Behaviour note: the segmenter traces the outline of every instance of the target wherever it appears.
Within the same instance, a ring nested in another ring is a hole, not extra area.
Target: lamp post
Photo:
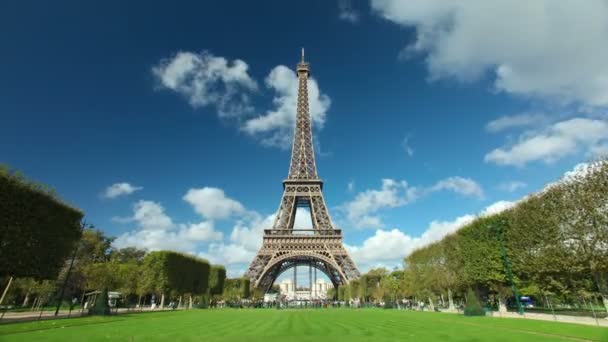
[[[504,220],[501,220],[498,226],[498,232],[500,247],[501,254],[506,272],[514,294],[518,310],[518,314],[522,315],[524,313],[523,310],[520,299],[517,287],[514,282],[509,260],[504,243],[504,230],[503,228],[504,224]]]

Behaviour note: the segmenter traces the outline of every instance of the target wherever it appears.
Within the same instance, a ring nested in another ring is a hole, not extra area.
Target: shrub
[[[480,303],[480,302],[475,293],[472,289],[469,289],[467,295],[467,302],[464,311],[464,315],[467,316],[485,316],[485,312]]]

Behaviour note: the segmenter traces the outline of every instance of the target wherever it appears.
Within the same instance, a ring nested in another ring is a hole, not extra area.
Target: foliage
[[[52,279],[56,278],[65,261],[71,254],[76,242],[81,237],[81,229],[80,222],[83,216],[81,211],[70,206],[57,197],[54,192],[42,185],[27,180],[17,172],[13,172],[4,167],[0,167],[0,224],[0,277],[10,276],[19,277],[32,277],[38,279]]]
[[[218,295],[222,293],[224,286],[224,282],[226,278],[226,271],[224,266],[220,265],[212,265],[210,269],[209,278],[209,289],[211,295]]]
[[[230,301],[238,301],[242,299],[246,299],[250,297],[250,280],[247,278],[227,278],[224,282],[223,299]]]
[[[143,271],[141,277],[140,292],[147,293],[153,293],[159,295],[165,294],[180,295],[187,294],[198,295],[205,294],[208,286],[210,265],[207,261],[202,259],[172,251],[157,251],[148,253],[144,259],[142,267]]]

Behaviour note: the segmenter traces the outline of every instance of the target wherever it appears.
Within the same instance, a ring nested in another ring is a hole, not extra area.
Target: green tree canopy
[[[12,172],[5,167],[0,167],[0,276],[31,277],[38,279],[52,279],[56,278],[65,261],[71,254],[76,243],[81,235],[81,227],[80,223],[83,216],[82,212],[59,199],[55,193],[44,186],[27,180],[16,172]]]

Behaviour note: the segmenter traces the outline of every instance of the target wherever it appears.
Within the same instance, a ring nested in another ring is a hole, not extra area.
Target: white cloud
[[[377,215],[378,211],[404,206],[422,197],[438,191],[446,190],[454,192],[467,197],[472,197],[483,198],[484,195],[482,187],[476,182],[470,178],[456,177],[449,177],[439,181],[434,185],[428,188],[418,187],[410,187],[406,181],[398,181],[391,179],[383,179],[381,188],[377,190],[371,189],[366,190],[357,194],[354,199],[341,205],[338,209],[345,213],[346,217],[350,224],[357,228],[382,228],[384,225],[381,218]]]
[[[373,215],[378,211],[382,209],[399,207],[405,205],[408,201],[413,200],[413,192],[411,192],[411,198],[408,198],[408,184],[404,181],[397,181],[390,179],[383,179],[381,189],[377,190],[370,189],[357,194],[353,200],[342,205],[341,209],[345,211],[349,222],[359,228],[366,227],[382,227],[381,219]]]
[[[542,123],[546,120],[545,116],[543,114],[535,113],[523,113],[515,115],[507,116],[503,116],[499,118],[489,122],[486,126],[486,130],[493,133],[499,132],[505,130],[512,128],[530,126],[536,125]]]
[[[273,214],[265,217],[256,216],[252,219],[246,221],[240,220],[234,226],[230,236],[230,240],[231,242],[240,246],[249,251],[256,252],[261,246],[264,229],[271,229],[274,222],[275,215]]]
[[[199,253],[199,256],[203,257],[214,263],[225,265],[230,276],[241,276],[258,251],[262,244],[264,229],[271,229],[273,225],[275,214],[264,217],[251,211],[251,217],[246,220],[241,220],[237,221],[233,228],[228,242],[219,242],[210,244],[205,252]]]
[[[386,230],[380,229],[376,230],[375,234],[363,242],[361,246],[354,246],[346,245],[347,249],[359,267],[364,271],[372,267],[383,266],[390,268],[402,265],[404,257],[408,255],[415,250],[432,243],[438,241],[469,223],[473,221],[477,216],[468,214],[456,218],[451,221],[440,221],[436,220],[432,221],[424,232],[419,236],[413,237],[398,229]],[[499,201],[485,208],[479,215],[490,215],[507,209],[513,206],[515,202]]]
[[[506,201],[502,200],[504,201],[498,201],[487,207],[481,212],[481,215],[491,215],[496,214],[509,209],[513,207],[517,202],[518,201],[512,202],[514,201]]]
[[[229,61],[225,57],[215,56],[206,50],[199,54],[188,52],[179,52],[171,58],[162,60],[151,70],[162,86],[180,94],[186,98],[193,108],[212,106],[216,108],[219,116],[223,118],[234,118],[241,130],[254,137],[258,138],[263,145],[285,148],[290,148],[295,123],[298,88],[298,79],[294,71],[282,64],[273,68],[265,80],[266,86],[274,91],[273,109],[254,117],[250,115],[256,111],[251,102],[251,95],[259,94],[257,82],[249,75],[247,63],[239,59]],[[331,104],[331,99],[320,91],[317,81],[313,78],[308,78],[308,85],[309,112],[315,129],[323,128],[327,112]]]
[[[106,198],[115,198],[120,196],[132,194],[136,191],[143,189],[142,187],[134,186],[129,183],[125,182],[116,183],[106,188],[102,196]]]
[[[211,241],[222,240],[223,236],[222,232],[217,231],[214,229],[214,225],[212,221],[205,221],[195,224],[191,224],[187,226],[182,226],[183,230],[183,235],[188,239],[192,241]]]
[[[239,268],[241,268],[252,261],[257,251],[251,251],[246,249],[239,245],[233,244],[213,243],[209,245],[207,252],[198,253],[199,256],[208,260],[214,264],[220,264],[225,266],[229,272],[234,273],[233,270],[235,265]],[[242,277],[242,273],[238,275]]]
[[[189,189],[187,193],[184,195],[183,199],[194,207],[195,211],[208,219],[214,220],[217,219],[224,219],[236,214],[241,214],[245,212],[245,209],[241,203],[233,199],[227,197],[222,189],[210,187],[206,187],[198,189]]]
[[[494,149],[485,156],[485,161],[503,165],[523,166],[529,162],[541,160],[546,163],[550,163],[564,157],[584,150],[591,154],[600,150],[602,146],[608,142],[608,121],[582,118],[574,118],[556,123],[541,132],[527,132],[521,135],[518,142],[511,146]]]
[[[237,116],[253,111],[250,101],[249,95],[257,90],[257,84],[248,73],[248,65],[240,59],[229,61],[225,58],[212,55],[207,50],[199,54],[188,52],[179,52],[171,58],[162,60],[159,64],[152,69],[153,73],[158,79],[163,87],[170,89],[186,97],[192,107],[198,108],[212,105],[216,107],[221,117],[230,117]]]
[[[504,182],[500,184],[499,184],[498,188],[501,190],[509,192],[514,192],[520,189],[522,189],[526,187],[528,185],[524,182],[520,181],[507,181],[509,182]]]
[[[172,228],[174,224],[171,218],[165,214],[163,207],[157,202],[141,200],[134,204],[132,219],[137,222],[140,227],[144,230],[166,230]]]
[[[432,79],[451,78],[465,81],[476,80],[489,73],[494,77],[496,89],[514,94],[554,99],[561,103],[578,102],[585,105],[598,106],[608,106],[608,39],[608,2],[599,0],[572,1],[538,0],[534,1],[516,0],[499,0],[490,2],[482,0],[453,1],[433,0],[405,1],[399,0],[372,0],[371,5],[374,12],[388,20],[403,26],[416,28],[416,40],[403,51],[405,55],[423,53]]]
[[[342,20],[347,21],[353,23],[355,23],[359,21],[359,13],[355,10],[354,10],[352,6],[352,2],[349,0],[339,0],[338,4],[339,8],[339,18]]]
[[[160,250],[167,249],[180,251],[190,253],[194,253],[200,242],[206,242],[220,240],[223,238],[223,234],[215,230],[212,221],[206,221],[195,224],[175,224],[171,218],[166,214],[164,209],[160,203],[142,200],[136,203],[133,208],[133,216],[127,220],[136,223],[137,227],[135,230],[119,235],[113,244],[117,248],[121,248],[133,246],[150,250]]]
[[[264,114],[248,120],[243,124],[242,129],[250,135],[260,137],[262,143],[269,146],[276,146],[288,149],[291,145],[291,141],[295,124],[297,105],[298,83],[298,78],[294,71],[283,65],[279,65],[272,70],[265,80],[266,85],[276,92],[273,102],[275,108],[268,111]],[[331,104],[330,98],[326,95],[320,92],[318,84],[314,78],[309,78],[308,83],[309,111],[315,128],[322,128],[324,124],[327,111]]]
[[[471,197],[484,198],[483,188],[476,182],[470,178],[456,177],[450,177],[437,182],[431,189],[431,191],[450,190],[462,195]]]

